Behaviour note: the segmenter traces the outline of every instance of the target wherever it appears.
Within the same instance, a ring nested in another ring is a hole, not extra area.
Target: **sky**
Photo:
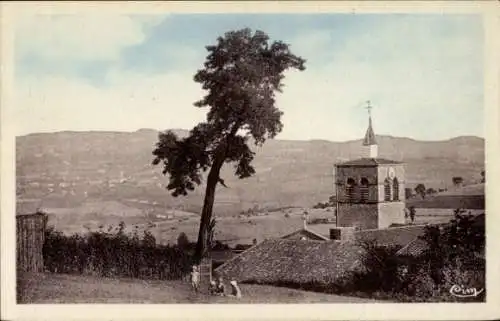
[[[207,54],[205,46],[215,44],[217,37],[228,31],[247,27],[266,32],[272,40],[282,40],[289,44],[292,52],[306,59],[306,71],[286,73],[284,93],[278,95],[277,105],[284,113],[282,120],[285,128],[276,138],[297,140],[319,139],[342,141],[362,138],[368,122],[365,101],[371,100],[374,127],[376,134],[427,140],[440,140],[463,135],[484,136],[483,77],[483,31],[481,16],[440,14],[208,14],[120,15],[90,13],[75,15],[38,15],[18,20],[15,33],[14,84],[15,103],[12,113],[16,135],[38,132],[97,130],[134,131],[141,128],[165,129],[174,128],[189,129],[204,119],[207,109],[192,106],[204,93],[199,84],[193,81],[193,74],[202,67]]]

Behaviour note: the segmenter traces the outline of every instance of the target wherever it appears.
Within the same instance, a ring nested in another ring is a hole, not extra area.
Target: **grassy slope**
[[[18,276],[18,303],[136,303],[328,303],[373,303],[378,301],[303,291],[276,287],[256,285],[241,285],[243,298],[239,300],[229,297],[211,297],[205,294],[194,294],[187,282],[175,281],[149,281],[129,279],[118,279],[52,274],[33,274],[23,273]]]

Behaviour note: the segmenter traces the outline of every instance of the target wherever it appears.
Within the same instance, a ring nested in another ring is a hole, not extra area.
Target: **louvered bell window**
[[[360,198],[361,202],[365,202],[368,201],[369,195],[369,182],[367,178],[363,177],[360,182]]]
[[[391,183],[389,179],[387,177],[384,182],[384,200],[386,201],[390,201],[391,199]]]
[[[355,192],[355,187],[356,183],[354,179],[350,178],[347,179],[346,190],[346,197],[348,201],[350,201],[354,200]]]
[[[393,182],[393,199],[397,201],[399,200],[399,183],[396,177],[395,179],[394,177]]]

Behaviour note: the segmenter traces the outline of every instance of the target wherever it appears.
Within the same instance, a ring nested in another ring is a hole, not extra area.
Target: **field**
[[[35,303],[40,304],[63,303],[153,303],[277,303],[373,303],[378,301],[351,297],[333,295],[268,286],[241,284],[243,297],[239,300],[231,297],[214,297],[203,294],[194,294],[187,282],[177,281],[157,281],[130,279],[117,279],[55,274],[36,274],[20,273],[18,277],[18,303]]]
[[[146,229],[150,230],[156,238],[158,243],[165,244],[175,244],[180,233],[185,233],[191,241],[196,241],[199,224],[199,216],[194,213],[174,211],[170,218],[166,219],[149,220],[143,216],[137,216],[135,209],[127,207],[117,202],[106,202],[101,204],[95,203],[90,204],[88,210],[85,206],[75,209],[49,209],[49,226],[53,226],[66,234],[79,233],[85,233],[88,229],[97,230],[101,224],[106,231],[110,225],[116,228],[120,221],[124,221],[129,232],[136,229],[140,234]],[[257,212],[251,215],[218,216],[215,212],[215,217],[217,221],[215,239],[233,246],[237,244],[251,244],[254,238],[259,242],[265,239],[283,236],[303,227],[303,213],[308,212],[310,222],[317,218],[330,219],[330,224],[309,224],[308,228],[320,234],[329,236],[329,229],[335,226],[335,217],[333,208],[321,209],[299,208],[288,208],[275,211],[263,212]],[[438,223],[448,221],[453,217],[453,209],[417,208],[415,223]],[[120,213],[120,215],[110,215],[105,213]],[[119,209],[124,212],[112,209]]]
[[[82,233],[90,230],[114,228],[123,220],[131,231],[149,228],[160,243],[174,243],[181,232],[186,233],[191,241],[196,239],[204,191],[203,184],[186,197],[173,198],[164,187],[169,180],[161,174],[161,168],[151,166],[152,151],[159,132],[152,130],[140,130],[132,133],[103,132],[65,132],[29,135],[16,138],[17,213],[33,213],[38,207],[50,213],[49,224],[66,233]],[[229,188],[218,187],[214,207],[214,216],[217,220],[216,239],[230,244],[249,243],[290,233],[302,227],[302,213],[308,211],[312,220],[316,217],[334,219],[333,210],[315,210],[309,209],[319,202],[325,202],[334,193],[332,172],[334,163],[360,156],[360,141],[339,142],[270,140],[262,147],[257,148],[254,163],[257,174],[241,181],[234,176],[234,168],[229,164],[225,165],[221,174]],[[436,189],[450,186],[453,176],[462,176],[467,184],[477,182],[484,167],[484,140],[477,137],[459,137],[445,141],[428,142],[388,136],[378,136],[381,157],[404,161],[406,165],[406,187],[412,188],[419,182]],[[451,218],[452,210],[418,209],[416,222],[430,222]],[[317,232],[327,235],[331,224],[309,226]],[[186,131],[176,130],[181,137]],[[429,207],[419,203],[417,207]]]
[[[151,165],[153,147],[157,140],[158,132],[151,129],[128,133],[106,132],[65,132],[29,135],[16,138],[16,169],[18,205],[18,212],[30,213],[38,208],[70,208],[77,209],[84,204],[95,202],[119,202],[147,216],[165,215],[168,209],[172,209],[199,214],[203,203],[204,188],[203,184],[186,197],[173,198],[165,188],[169,179],[161,174],[161,167]],[[311,207],[320,202],[325,202],[334,192],[332,171],[335,163],[359,157],[361,150],[361,141],[336,142],[312,140],[306,141],[269,140],[261,147],[255,147],[256,155],[253,163],[257,174],[247,179],[241,180],[234,176],[234,167],[230,164],[224,165],[221,175],[229,188],[218,187],[214,209],[218,216],[232,216],[256,207],[263,211],[271,211],[285,207]],[[421,183],[436,190],[452,185],[452,176],[462,176],[466,184],[477,182],[484,167],[484,140],[477,137],[459,137],[445,141],[417,141],[406,138],[378,136],[380,157],[406,162],[406,187],[412,188]],[[176,131],[181,135],[185,135],[186,131]]]

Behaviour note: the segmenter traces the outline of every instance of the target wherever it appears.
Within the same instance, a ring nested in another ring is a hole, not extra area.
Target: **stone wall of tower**
[[[405,203],[401,201],[397,202],[386,202],[378,203],[378,228],[385,228],[389,227],[393,224],[405,224],[406,220],[404,211],[405,207]]]
[[[401,202],[405,200],[405,169],[404,164],[395,164],[393,165],[379,165],[377,169],[377,177],[378,181],[377,183],[378,187],[377,192],[378,190],[378,198],[380,201],[384,201],[384,192],[385,194],[384,186],[385,180],[388,176],[388,172],[390,167],[394,168],[395,176],[398,180],[399,186],[399,191],[398,198]]]
[[[374,229],[378,228],[379,222],[379,217],[378,213],[379,209],[377,203],[369,204],[358,204],[342,203],[338,203],[337,222],[337,226],[344,227],[354,227],[358,229]]]
[[[378,146],[379,145],[376,144],[372,145],[362,146],[362,152],[361,157],[364,158],[377,158],[378,156]]]

